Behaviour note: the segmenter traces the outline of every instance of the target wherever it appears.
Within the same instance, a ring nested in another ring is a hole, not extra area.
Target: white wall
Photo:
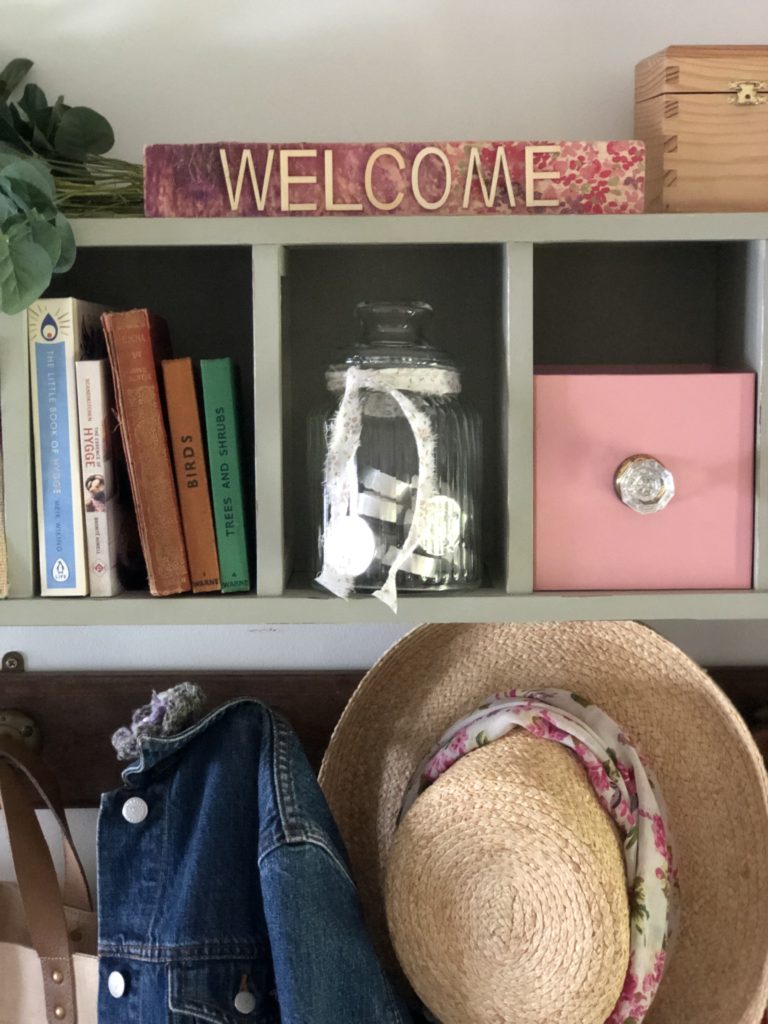
[[[632,134],[633,66],[640,59],[672,43],[768,42],[768,6],[764,0],[721,2],[650,0],[635,6],[623,0],[552,0],[548,2],[433,0],[391,0],[386,5],[357,0],[228,0],[220,5],[200,0],[0,0],[0,67],[17,55],[35,60],[33,78],[51,97],[63,93],[69,103],[91,105],[109,118],[118,136],[114,155],[139,161],[144,143],[233,140],[272,141],[623,138]],[[0,650],[23,650],[30,668],[151,668],[364,667],[404,630],[398,627],[258,627],[226,629],[0,629]],[[703,663],[768,663],[768,631],[762,623],[720,624],[673,623],[661,629]],[[93,814],[76,816],[87,858],[92,862]],[[0,876],[8,871],[0,842]]]

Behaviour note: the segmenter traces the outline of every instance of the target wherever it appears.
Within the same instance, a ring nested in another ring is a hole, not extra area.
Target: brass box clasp
[[[729,83],[729,89],[736,94],[730,98],[730,102],[738,105],[757,105],[766,102],[766,96],[760,94],[765,92],[768,88],[767,83],[751,80],[745,81],[735,81]]]

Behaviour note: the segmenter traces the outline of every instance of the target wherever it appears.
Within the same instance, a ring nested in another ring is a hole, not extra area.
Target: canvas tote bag
[[[0,803],[5,813],[16,883],[0,882],[0,1024],[97,1024],[98,963],[96,953],[97,924],[88,885],[67,824],[56,779],[34,753],[15,740],[0,735]],[[37,792],[56,819],[63,839],[65,871],[60,887],[51,854],[35,814],[33,791]]]

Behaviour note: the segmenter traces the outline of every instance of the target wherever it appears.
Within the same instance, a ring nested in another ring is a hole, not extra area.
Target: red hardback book
[[[171,354],[166,322],[144,308],[130,311],[104,314],[102,318],[113,376],[117,409],[129,472],[142,547],[146,560],[150,591],[153,595],[162,596],[190,591],[191,585],[181,520],[164,419],[158,372],[159,361]]]
[[[217,550],[205,455],[205,444],[202,433],[192,362],[188,357],[163,361],[162,365],[170,438],[193,592],[221,591]]]

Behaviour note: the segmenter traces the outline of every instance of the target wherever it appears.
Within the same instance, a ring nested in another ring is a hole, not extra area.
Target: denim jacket
[[[140,758],[123,772],[124,787],[102,796],[98,834],[99,948],[100,957],[99,1022],[105,1024],[399,1024],[410,1021],[381,969],[365,931],[340,836],[301,747],[285,720],[257,701],[239,700],[226,704],[178,736],[142,740]]]

